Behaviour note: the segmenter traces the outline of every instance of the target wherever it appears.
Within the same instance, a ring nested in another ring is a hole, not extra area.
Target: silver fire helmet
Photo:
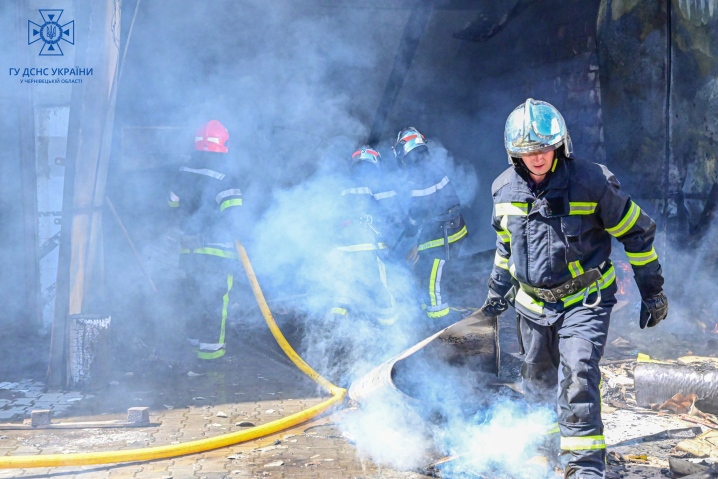
[[[570,157],[572,150],[571,140],[563,117],[557,109],[547,102],[539,101],[529,98],[509,115],[505,126],[504,139],[505,147],[509,157],[509,163],[513,164],[511,159],[538,152],[555,150],[564,144],[566,157]]]

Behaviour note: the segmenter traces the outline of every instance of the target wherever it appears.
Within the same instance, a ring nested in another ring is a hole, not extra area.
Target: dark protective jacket
[[[180,227],[183,233],[181,244],[182,254],[205,254],[227,258],[238,259],[234,244],[235,239],[242,240],[244,225],[242,221],[242,195],[238,179],[229,172],[227,155],[220,153],[209,153],[199,152],[204,154],[196,155],[185,165],[179,168],[171,187],[168,198],[169,207],[176,208],[180,218]]]
[[[621,189],[618,180],[605,166],[577,159],[558,159],[546,186],[534,193],[529,186],[527,172],[511,167],[495,180],[492,187],[494,207],[492,224],[498,236],[494,267],[492,273],[491,290],[503,296],[515,285],[515,306],[518,312],[542,324],[552,324],[563,310],[582,303],[585,289],[566,297],[555,303],[544,302],[526,293],[521,284],[538,288],[555,288],[593,268],[600,268],[602,275],[599,285],[604,299],[616,294],[615,272],[610,260],[612,236],[623,243],[643,298],[661,291],[663,282],[660,265],[653,245],[656,225]]]
[[[407,221],[410,227],[414,227],[420,230],[418,241],[420,250],[443,246],[444,242],[442,226],[445,222],[453,221],[449,243],[456,242],[468,234],[460,214],[460,201],[455,189],[449,178],[441,168],[429,161],[425,161],[409,169],[407,173],[407,182],[410,189],[408,193],[409,199]]]

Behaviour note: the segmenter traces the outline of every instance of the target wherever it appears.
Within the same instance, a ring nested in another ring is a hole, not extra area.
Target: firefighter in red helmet
[[[242,226],[242,194],[237,179],[232,173],[228,152],[229,132],[218,120],[212,120],[198,128],[194,140],[194,150],[188,163],[179,168],[169,193],[168,204],[179,212],[182,235],[180,242],[180,266],[186,274],[182,284],[183,310],[188,341],[196,349],[198,360],[215,360],[224,356],[226,349],[226,326],[228,310],[234,285],[241,268],[233,241],[242,233],[236,230]]]

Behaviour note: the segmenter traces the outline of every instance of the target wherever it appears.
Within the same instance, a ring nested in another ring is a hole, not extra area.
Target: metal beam
[[[423,33],[434,9],[434,0],[418,1],[412,10],[405,26],[400,44],[396,54],[392,69],[387,82],[384,93],[378,107],[367,143],[373,145],[379,141],[384,132],[387,118],[399,94],[409,70]]]

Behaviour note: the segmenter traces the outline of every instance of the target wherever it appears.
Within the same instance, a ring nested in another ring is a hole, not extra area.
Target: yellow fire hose
[[[239,242],[235,240],[235,245],[252,289],[263,315],[274,337],[283,350],[299,369],[331,394],[332,398],[298,413],[286,417],[254,428],[210,438],[180,444],[149,448],[89,453],[36,455],[26,456],[0,456],[0,469],[72,466],[89,465],[155,460],[197,453],[228,446],[278,432],[306,421],[320,414],[336,404],[342,402],[346,393],[345,389],[335,386],[312,369],[293,349],[286,340],[274,320],[258,283],[245,249]]]

